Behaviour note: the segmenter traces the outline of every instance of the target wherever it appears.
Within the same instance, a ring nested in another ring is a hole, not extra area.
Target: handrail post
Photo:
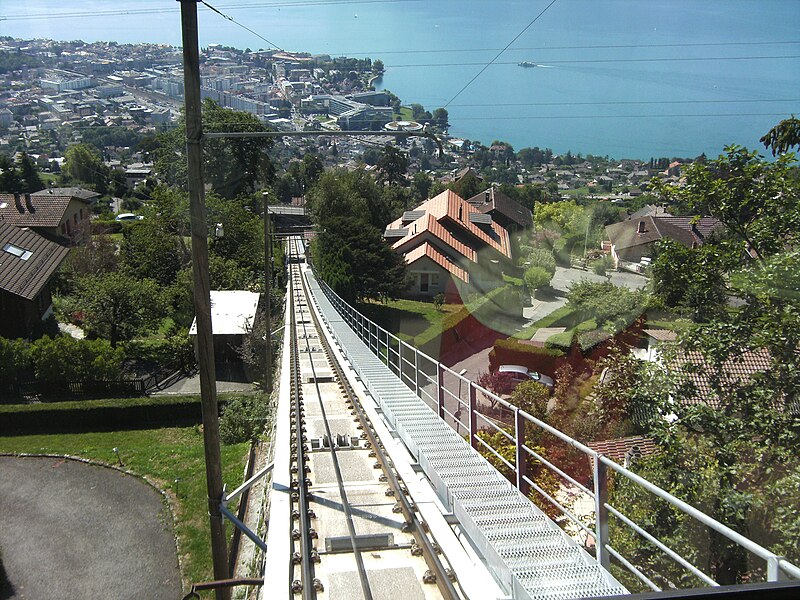
[[[403,341],[398,338],[398,375],[402,383],[404,383],[403,376],[403,352],[402,354]]]
[[[780,568],[780,560],[785,560],[785,557],[772,554],[773,555],[767,558],[767,582],[776,582],[788,579],[787,578]]]
[[[469,385],[469,429],[470,445],[473,449],[477,449],[476,434],[477,436],[477,418],[476,414],[477,404],[477,395],[476,384],[470,380]]]
[[[441,419],[445,419],[444,404],[444,368],[441,364],[437,362],[437,394],[438,414]]]
[[[416,395],[419,397],[420,393],[419,384],[419,354],[418,350],[414,347],[414,380],[415,386],[414,390]]]
[[[525,421],[519,408],[515,408],[515,429],[516,451],[515,471],[516,473],[516,484],[517,488],[523,495],[527,497],[531,487],[525,479],[527,475],[528,458],[524,449],[525,439]]]
[[[605,506],[608,501],[608,475],[606,465],[601,462],[599,454],[593,457],[593,468],[595,511],[595,534],[596,559],[601,566],[607,570],[610,570],[610,556],[606,548],[609,541],[608,518],[608,511]]]

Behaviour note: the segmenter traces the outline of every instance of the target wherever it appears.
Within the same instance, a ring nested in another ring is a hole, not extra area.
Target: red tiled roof
[[[587,445],[597,452],[606,456],[619,463],[623,464],[629,452],[635,453],[637,448],[643,457],[654,453],[657,449],[653,439],[640,436],[629,437],[595,442],[591,442]]]
[[[467,256],[462,250],[451,243],[455,238],[448,232],[445,237],[443,232],[447,231],[443,224],[445,218],[456,227],[476,238],[485,245],[492,248],[507,258],[511,258],[511,250],[509,233],[497,223],[492,223],[492,230],[495,237],[489,235],[479,227],[470,221],[469,214],[474,213],[481,214],[479,210],[468,203],[450,190],[446,190],[440,194],[416,207],[414,211],[424,211],[425,215],[411,223],[403,224],[402,217],[388,225],[386,229],[400,229],[404,227],[408,229],[408,235],[396,241],[392,246],[396,249],[405,245],[408,240],[419,234],[425,229],[429,229],[434,235],[443,234],[442,241]],[[439,224],[440,228],[433,226],[434,221]],[[466,247],[464,243],[458,242],[461,246]],[[435,232],[430,227],[436,228]]]
[[[680,399],[686,405],[707,404],[715,408],[722,408],[722,401],[717,395],[714,389],[714,383],[724,391],[731,390],[748,384],[754,374],[767,371],[771,366],[770,353],[765,349],[743,351],[739,356],[731,357],[720,366],[719,381],[715,381],[714,367],[707,362],[701,353],[693,351],[680,353],[674,360],[673,366],[678,368],[693,386],[696,394],[689,396],[685,395]],[[776,403],[780,400],[776,398]]]
[[[469,283],[469,273],[465,270],[459,267],[431,245],[426,242],[415,248],[405,255],[406,262],[410,265],[423,257],[427,257],[440,266],[444,268],[454,276],[460,279],[466,283]]]
[[[397,240],[392,246],[395,250],[406,251],[402,248],[414,247],[416,240],[427,233],[431,234],[445,245],[470,261],[475,262],[477,258],[476,252],[468,246],[457,240],[435,219],[433,215],[427,214],[421,217],[407,226],[408,233],[403,237]]]
[[[677,339],[677,335],[674,331],[665,329],[644,329],[643,332],[656,340],[661,342],[668,341],[674,341]]]
[[[29,201],[21,194],[18,202],[13,194],[0,194],[0,219],[6,223],[20,227],[56,227],[60,225],[66,211],[73,197],[64,195],[31,195]]]

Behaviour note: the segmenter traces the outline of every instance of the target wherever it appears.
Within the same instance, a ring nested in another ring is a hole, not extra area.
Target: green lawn
[[[398,115],[400,118],[400,120],[413,121],[413,112],[411,108],[405,106],[401,106]]]
[[[168,493],[172,502],[184,583],[214,579],[210,550],[202,431],[199,426],[175,428],[94,433],[17,436],[0,438],[0,452],[66,454],[117,465],[116,457],[112,449],[116,447],[125,469],[132,473],[143,476]],[[241,483],[248,449],[247,443],[221,447],[224,479],[230,490]]]
[[[442,332],[442,320],[450,314],[459,310],[462,306],[458,304],[446,304],[442,306],[441,310],[437,310],[433,303],[410,300],[395,300],[384,304],[371,302],[358,305],[358,310],[366,316],[403,340],[419,347],[433,339]]]

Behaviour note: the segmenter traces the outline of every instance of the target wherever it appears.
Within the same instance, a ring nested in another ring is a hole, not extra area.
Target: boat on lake
[[[518,62],[518,66],[526,68],[531,68],[539,66],[536,63],[528,61],[524,61],[519,63]]]

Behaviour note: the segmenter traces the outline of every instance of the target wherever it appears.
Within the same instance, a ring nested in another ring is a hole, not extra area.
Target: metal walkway
[[[311,271],[306,270],[306,277],[318,308],[330,332],[393,428],[432,483],[440,500],[453,515],[481,553],[488,567],[498,582],[513,598],[550,600],[626,594],[627,590],[572,539],[513,486],[458,434],[442,420],[391,371],[354,333],[326,297]]]

